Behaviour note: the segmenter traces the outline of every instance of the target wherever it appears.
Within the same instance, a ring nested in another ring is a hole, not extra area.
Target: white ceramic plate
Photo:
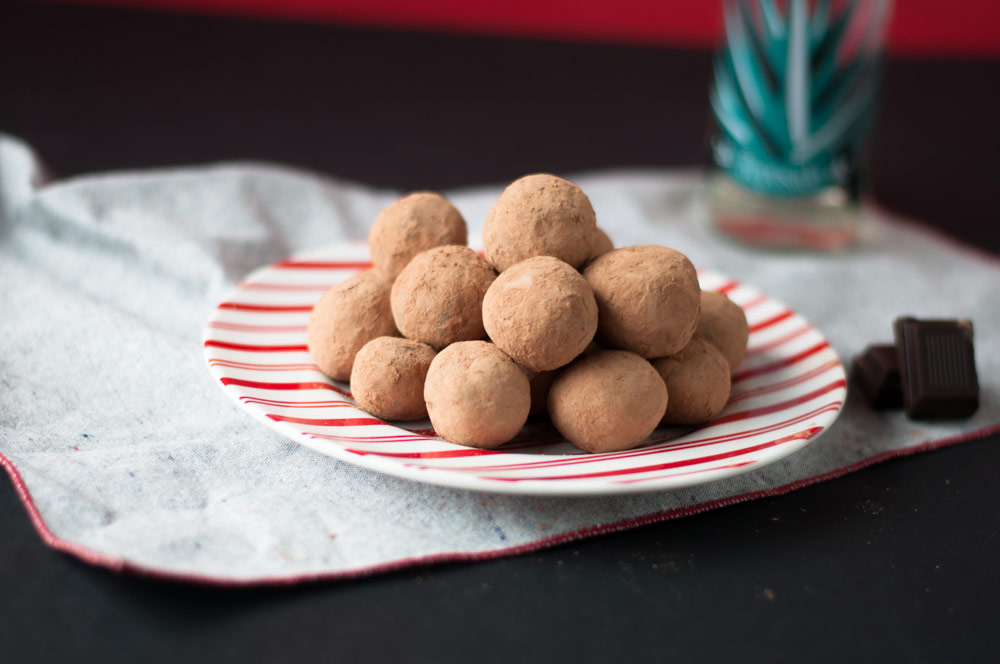
[[[698,272],[703,289],[722,291],[744,309],[751,329],[748,356],[735,373],[730,403],[715,420],[693,429],[662,428],[635,450],[603,454],[585,454],[564,440],[546,419],[530,419],[519,436],[496,451],[479,450],[451,444],[435,436],[429,421],[390,424],[363,412],[350,398],[348,385],[327,379],[315,366],[306,346],[306,327],[312,305],[328,287],[368,267],[367,249],[359,245],[341,245],[307,256],[283,261],[252,273],[214,312],[204,332],[204,354],[210,371],[224,389],[249,414],[293,441],[335,458],[392,475],[446,486],[494,492],[543,495],[596,495],[665,490],[709,482],[759,468],[804,448],[835,421],[846,398],[845,368],[822,334],[796,313],[760,291],[710,271]]]

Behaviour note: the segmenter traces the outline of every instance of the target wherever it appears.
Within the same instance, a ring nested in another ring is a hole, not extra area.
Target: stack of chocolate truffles
[[[969,417],[979,408],[979,389],[974,357],[973,328],[970,320],[921,320],[911,317],[901,317],[894,322],[894,345],[871,345],[853,361],[852,377],[871,407],[881,410],[904,408],[907,416],[913,419],[955,419]]]
[[[356,403],[370,415],[390,421],[428,418],[436,435],[452,443],[491,450],[514,439],[531,416],[548,416],[557,431],[580,450],[597,454],[636,448],[660,426],[694,426],[714,419],[729,401],[732,373],[746,355],[749,329],[743,309],[724,294],[701,290],[695,267],[681,251],[653,244],[616,248],[599,226],[591,201],[577,184],[551,174],[539,173],[518,178],[503,191],[483,220],[483,255],[467,246],[467,224],[458,210],[439,193],[415,192],[392,203],[375,218],[368,240],[373,267],[329,288],[314,306],[307,329],[308,346],[318,369],[334,380],[348,381]]]

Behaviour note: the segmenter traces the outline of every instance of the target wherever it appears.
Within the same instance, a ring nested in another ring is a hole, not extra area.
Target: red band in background
[[[480,3],[461,0],[63,0],[78,4],[96,4],[349,24],[367,26],[592,42],[709,47],[715,44],[721,28],[721,0],[617,0],[613,3],[591,0],[506,0]],[[1000,2],[993,0],[895,0],[888,40],[890,52],[901,55],[1000,57]]]

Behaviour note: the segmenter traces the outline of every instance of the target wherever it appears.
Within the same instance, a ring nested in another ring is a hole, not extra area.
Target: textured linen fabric
[[[853,393],[835,426],[804,450],[764,468],[712,484],[649,494],[579,498],[519,497],[450,489],[387,476],[319,455],[262,426],[232,403],[206,371],[200,339],[212,308],[251,269],[333,242],[363,239],[377,213],[398,195],[285,168],[240,164],[97,175],[50,182],[28,146],[0,134],[0,451],[19,472],[51,542],[86,559],[119,568],[216,583],[259,583],[354,575],[423,560],[485,557],[690,512],[794,486],[936,441],[994,430],[1000,417],[1000,300],[995,296],[1000,270],[995,260],[880,213],[867,221],[864,243],[842,255],[755,253],[723,241],[704,224],[700,174],[652,171],[591,174],[575,178],[592,199],[599,221],[617,245],[660,243],[682,250],[699,266],[715,269],[783,300],[822,330],[845,363],[871,341],[890,340],[895,315],[973,318],[983,403],[971,420],[941,423],[910,422],[900,413],[872,413]],[[475,234],[503,185],[448,192]]]

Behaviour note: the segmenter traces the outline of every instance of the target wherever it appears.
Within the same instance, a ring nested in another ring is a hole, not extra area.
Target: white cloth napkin
[[[748,252],[717,238],[705,227],[699,174],[651,171],[592,174],[574,178],[590,196],[602,225],[618,245],[662,243],[686,252],[698,266],[716,269],[783,300],[823,330],[845,362],[871,341],[889,340],[895,315],[973,318],[982,395],[981,409],[967,422],[911,423],[900,413],[874,413],[852,396],[838,422],[811,446],[773,465],[727,480],[682,490],[621,497],[567,498],[515,497],[449,489],[385,476],[319,455],[270,431],[233,405],[210,376],[202,359],[201,332],[210,312],[236,282],[253,268],[337,241],[363,238],[376,214],[398,195],[285,168],[240,164],[96,175],[49,183],[30,148],[0,134],[0,460],[13,477],[47,543],[98,565],[208,583],[280,583],[363,574],[426,561],[473,559],[518,552],[797,488],[893,456],[975,437],[1000,428],[1000,301],[995,294],[1000,272],[997,261],[881,213],[868,221],[863,246],[840,256]],[[476,233],[501,185],[447,192]]]

